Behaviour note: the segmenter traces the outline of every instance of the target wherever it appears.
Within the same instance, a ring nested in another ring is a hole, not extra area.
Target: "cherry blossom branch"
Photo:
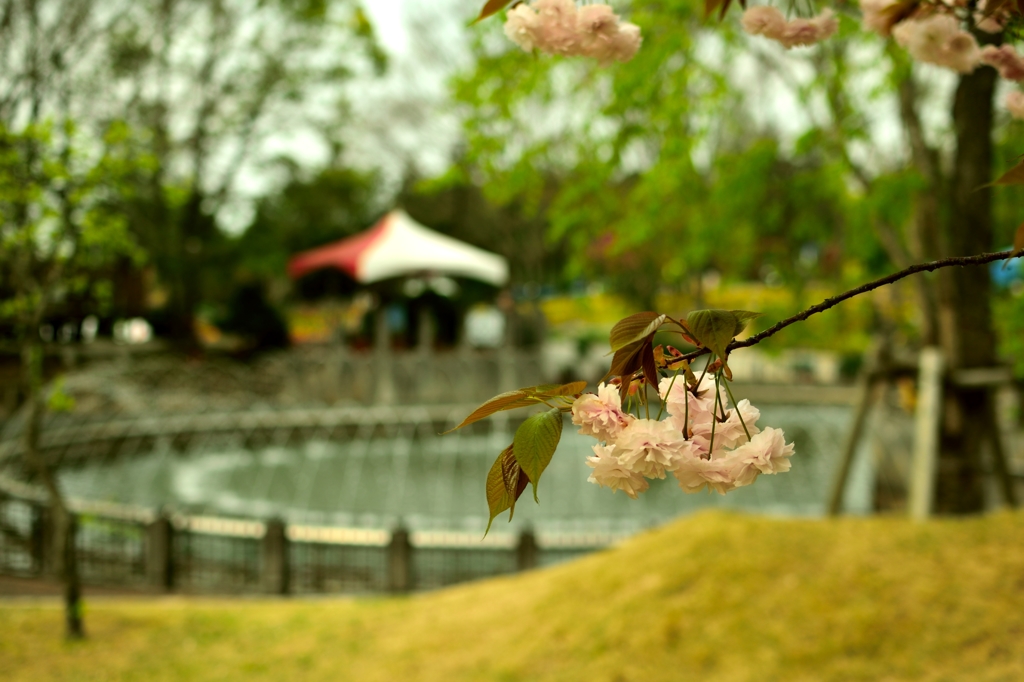
[[[805,320],[815,314],[823,312],[853,297],[893,283],[914,274],[955,266],[981,265],[1022,255],[1020,251],[1007,250],[999,252],[960,257],[952,257],[914,265],[827,299],[775,324],[771,327],[744,340],[731,342],[726,349],[727,353],[739,348],[751,347],[770,337],[794,323]],[[710,352],[707,348],[703,348],[683,355],[679,359],[691,360]]]

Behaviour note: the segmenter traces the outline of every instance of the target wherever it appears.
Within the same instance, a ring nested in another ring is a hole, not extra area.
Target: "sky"
[[[352,112],[339,135],[345,144],[345,164],[381,174],[381,211],[391,208],[386,202],[398,189],[409,170],[424,178],[439,175],[447,169],[453,148],[459,139],[461,123],[449,101],[447,83],[454,73],[470,67],[469,34],[465,27],[478,10],[478,0],[363,0],[363,5],[374,27],[378,40],[390,59],[384,77],[368,74],[354,78],[349,87]],[[251,166],[239,177],[237,198],[217,215],[219,223],[229,233],[243,232],[253,219],[254,198],[265,195],[287,178],[277,171]],[[321,138],[309,131],[291,131],[270,137],[264,155],[281,154],[312,168],[328,162],[326,147]]]
[[[382,167],[389,180],[400,179],[406,168],[412,166],[422,176],[436,175],[446,169],[452,148],[458,140],[460,123],[452,110],[448,94],[447,82],[456,72],[469,66],[469,33],[464,27],[475,12],[475,0],[371,0],[364,5],[375,28],[379,40],[391,59],[388,72],[383,79],[370,79],[354,85],[353,105],[358,118],[352,127],[357,134],[350,142],[350,159],[356,166],[372,159],[372,165]]]

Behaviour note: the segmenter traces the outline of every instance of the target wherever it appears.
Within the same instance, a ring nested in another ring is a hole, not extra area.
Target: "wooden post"
[[[395,403],[395,389],[391,364],[390,332],[388,326],[386,306],[382,301],[375,313],[374,346],[374,403],[380,405],[389,405]]]
[[[51,572],[53,567],[51,556],[52,548],[52,538],[47,508],[41,505],[32,505],[31,535],[30,539],[33,564],[33,571],[39,576],[44,576]]]
[[[829,516],[838,516],[842,509],[843,498],[852,463],[855,456],[870,409],[874,402],[878,384],[876,378],[869,372],[865,372],[859,380],[857,405],[851,429],[846,439],[837,470],[832,482],[829,499],[827,512]]]
[[[510,316],[505,314],[505,337],[503,345],[499,348],[499,391],[506,391],[513,390],[520,386],[519,379],[519,368],[517,348],[515,342],[515,335],[510,322]]]
[[[991,421],[989,428],[989,437],[994,470],[1001,489],[1004,504],[1011,508],[1017,508],[1018,504],[1016,497],[1015,483],[1009,469],[1007,457],[1003,444],[1002,435],[994,403],[990,392],[989,417]]]
[[[279,519],[274,519],[266,522],[266,528],[262,543],[262,562],[261,581],[265,593],[275,595],[286,595],[289,591],[290,574],[289,565],[289,544],[287,536],[285,523]]]
[[[388,590],[395,593],[409,592],[413,587],[412,570],[412,548],[408,531],[400,526],[393,530],[391,540],[388,546]]]
[[[159,516],[146,528],[146,572],[149,584],[158,590],[169,592],[173,590],[174,584],[173,557],[173,539],[174,529],[170,519],[165,516]]]
[[[932,514],[935,494],[939,441],[939,434],[943,396],[944,361],[940,348],[926,347],[920,353],[913,456],[910,479],[909,508],[911,517],[916,520],[925,520]]]
[[[417,350],[420,354],[427,356],[433,355],[434,346],[436,338],[436,326],[433,313],[430,307],[424,304],[419,306],[418,313],[418,327]]]
[[[517,571],[524,571],[532,569],[536,567],[538,563],[538,547],[534,533],[529,529],[524,529],[520,535],[517,550]]]

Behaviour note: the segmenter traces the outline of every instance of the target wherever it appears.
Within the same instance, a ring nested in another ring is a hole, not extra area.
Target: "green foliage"
[[[495,517],[506,510],[510,510],[509,520],[511,521],[514,514],[514,507],[529,481],[528,477],[524,474],[514,454],[514,445],[511,445],[500,453],[489,472],[486,481],[485,491],[489,510],[489,518],[485,533],[485,537],[488,532]]]
[[[549,57],[531,59],[499,36],[500,21],[484,23],[477,44],[478,67],[455,83],[455,96],[469,106],[464,173],[481,181],[493,201],[519,203],[544,213],[549,222],[551,240],[570,247],[567,275],[602,280],[640,306],[653,310],[660,291],[696,281],[709,267],[733,278],[758,277],[762,266],[771,265],[796,287],[813,277],[836,274],[834,255],[818,267],[795,263],[793,247],[811,243],[820,252],[835,254],[852,244],[862,251],[865,242],[875,244],[871,236],[847,237],[864,225],[850,220],[852,203],[846,167],[822,154],[822,132],[815,129],[788,149],[753,113],[762,105],[731,85],[735,56],[746,49],[725,24],[708,31],[694,2],[634,2],[628,19],[644,27],[644,45],[632,62],[603,69],[589,63]]]
[[[69,412],[73,411],[76,403],[75,398],[66,392],[64,379],[61,377],[54,381],[50,388],[47,398],[47,409],[52,412]]]
[[[537,494],[537,489],[541,475],[550,462],[561,436],[563,423],[561,409],[553,408],[545,412],[532,416],[522,423],[516,432],[513,444],[513,453],[519,465],[532,484],[535,501],[539,501]]]
[[[285,272],[288,258],[294,254],[353,234],[366,228],[377,212],[375,197],[377,179],[375,175],[341,167],[330,167],[307,179],[295,166],[290,166],[291,178],[281,191],[259,200],[253,222],[235,243],[239,259],[239,270],[243,275],[267,278],[278,277]]]
[[[110,124],[102,140],[91,139],[69,122],[59,127],[52,124],[31,125],[17,132],[0,125],[0,324],[11,325],[20,337],[34,328],[52,307],[69,296],[100,296],[109,291],[108,268],[121,258],[141,262],[142,253],[131,234],[121,205],[130,192],[126,179],[135,168],[132,155],[126,148],[130,136],[122,123]]]
[[[450,433],[501,411],[545,403],[550,399],[561,398],[563,403],[577,397],[586,387],[586,381],[579,381],[561,385],[544,385],[522,388],[500,394],[488,400],[470,414],[458,425],[444,433]]]
[[[743,331],[745,324],[734,311],[718,310],[706,310],[692,311],[687,315],[686,322],[689,331],[698,342],[709,349],[720,358],[724,359],[726,355],[726,348],[736,335]],[[745,315],[756,316],[756,313],[742,313]]]
[[[1000,338],[999,349],[1001,355],[1013,364],[1015,376],[1024,380],[1024,294],[1016,296],[1002,296],[995,299],[993,307],[993,318]]]

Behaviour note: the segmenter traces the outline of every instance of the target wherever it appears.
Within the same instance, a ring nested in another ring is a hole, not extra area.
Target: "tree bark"
[[[81,602],[81,586],[77,566],[77,554],[75,540],[74,518],[68,509],[51,468],[38,450],[41,421],[44,406],[42,395],[42,350],[37,342],[29,338],[23,349],[22,362],[28,394],[27,405],[28,411],[23,439],[24,455],[29,466],[35,470],[48,494],[52,534],[51,554],[54,559],[54,572],[64,583],[66,635],[69,639],[80,639],[84,637]]]
[[[993,242],[991,188],[984,186],[991,181],[993,153],[993,102],[997,75],[994,69],[984,66],[961,77],[955,94],[953,117],[957,144],[953,171],[948,192],[949,216],[942,235],[942,248],[945,256],[977,254],[990,250]],[[951,386],[947,392],[941,440],[935,506],[935,512],[961,514],[981,511],[985,507],[981,452],[992,407],[986,389]],[[990,282],[988,268],[950,268],[940,271],[938,281],[939,338],[950,370],[994,365],[997,358],[990,306]]]

